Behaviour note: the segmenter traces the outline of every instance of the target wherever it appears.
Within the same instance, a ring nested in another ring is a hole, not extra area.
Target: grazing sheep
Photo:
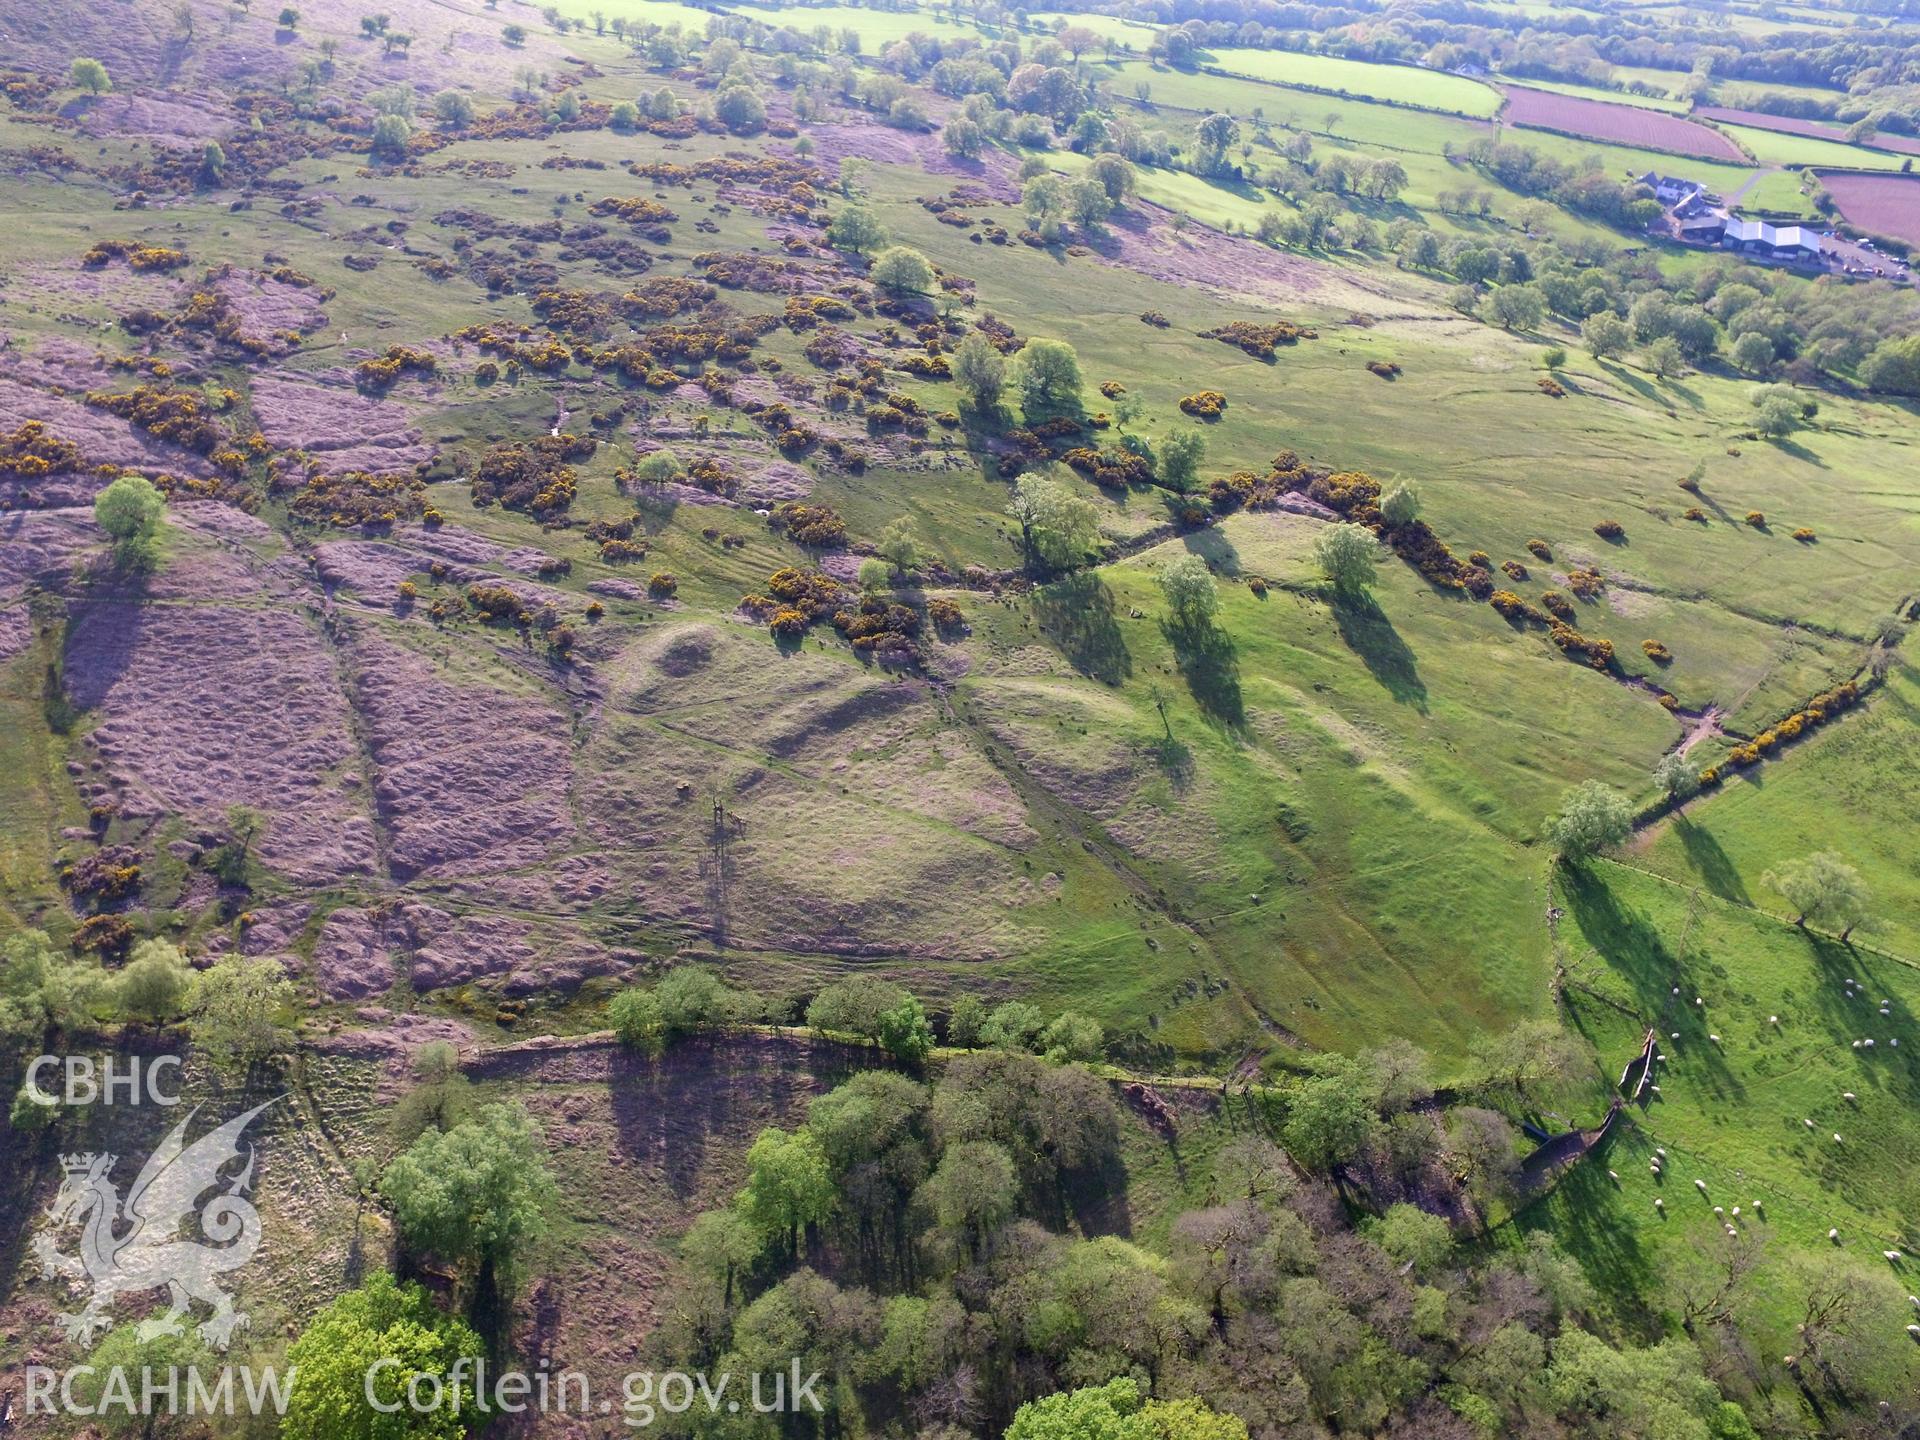
[[[1776,1014],[1769,1017],[1769,1023],[1777,1027],[1780,1023],[1780,1017]]]
[[[1695,1183],[1698,1190],[1703,1194],[1707,1192],[1707,1187],[1706,1182],[1702,1179],[1696,1179]]]
[[[1909,1324],[1906,1328],[1909,1335],[1913,1337],[1916,1341],[1920,1341],[1920,1324]]]
[[[1828,1239],[1835,1244],[1839,1243],[1840,1236],[1837,1228],[1830,1228],[1828,1235]]]
[[[1843,1092],[1843,1099],[1849,1102],[1852,1102],[1856,1100],[1856,1096],[1854,1092]]]
[[[1708,1038],[1712,1043],[1717,1045],[1722,1043],[1721,1038],[1718,1034],[1710,1033]]]

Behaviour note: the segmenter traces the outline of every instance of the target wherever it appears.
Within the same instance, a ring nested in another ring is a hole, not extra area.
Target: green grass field
[[[1800,168],[1815,165],[1839,168],[1897,171],[1908,157],[1888,151],[1739,125],[1722,125],[1723,129],[1764,165]]]
[[[1618,1069],[1651,1023],[1667,1062],[1658,1067],[1659,1091],[1603,1154],[1522,1219],[1521,1228],[1549,1226],[1626,1313],[1677,1309],[1677,1293],[1726,1252],[1726,1223],[1765,1249],[1749,1302],[1773,1353],[1792,1353],[1799,1300],[1790,1257],[1806,1253],[1853,1274],[1881,1324],[1906,1324],[1905,1283],[1879,1252],[1911,1246],[1911,1207],[1920,1179],[1920,1152],[1907,1119],[1916,1095],[1914,1005],[1920,997],[1920,976],[1904,965],[1843,949],[1713,896],[1605,863],[1556,887],[1565,907],[1568,1020]],[[1913,1384],[1913,1352],[1892,1351],[1907,1368],[1883,1378],[1890,1384]],[[1665,1148],[1662,1177],[1650,1173],[1656,1146]],[[1846,977],[1865,987],[1860,998],[1846,996]],[[1875,1037],[1873,1050],[1855,1050],[1853,1040]],[[1877,1014],[1881,1000],[1892,1001],[1892,1018]]]
[[[1227,73],[1287,84],[1305,85],[1366,98],[1392,100],[1399,103],[1472,116],[1491,117],[1499,107],[1500,96],[1489,86],[1465,77],[1414,67],[1346,60],[1339,57],[1274,50],[1227,48],[1211,51],[1212,63]]]

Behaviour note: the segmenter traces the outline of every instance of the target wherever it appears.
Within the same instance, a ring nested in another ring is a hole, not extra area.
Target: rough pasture
[[[1920,244],[1920,178],[1901,175],[1873,175],[1818,171],[1821,183],[1833,197],[1846,220],[1866,230]]]
[[[1505,119],[1515,125],[1552,130],[1584,138],[1718,160],[1741,161],[1746,158],[1731,140],[1701,124],[1646,108],[1578,98],[1519,86],[1508,86]]]

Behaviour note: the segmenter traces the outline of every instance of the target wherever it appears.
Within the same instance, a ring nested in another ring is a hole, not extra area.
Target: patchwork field
[[[1547,129],[1580,137],[1710,159],[1737,162],[1744,158],[1738,146],[1716,131],[1674,115],[1641,106],[1588,99],[1510,84],[1505,89],[1506,103],[1501,115],[1509,124]]]
[[[1871,233],[1893,236],[1920,245],[1920,182],[1909,176],[1885,176],[1821,172],[1818,178],[1847,220]]]

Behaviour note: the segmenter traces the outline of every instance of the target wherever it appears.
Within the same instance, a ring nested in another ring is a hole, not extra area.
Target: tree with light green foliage
[[[647,453],[636,460],[632,473],[637,482],[657,488],[663,488],[681,478],[685,472],[685,467],[675,452],[668,448],[663,447]]]
[[[672,1034],[731,1024],[743,1017],[746,997],[726,986],[712,970],[696,965],[677,965],[655,985],[653,992],[659,1007],[662,1025]]]
[[[1678,341],[1669,335],[1662,335],[1647,345],[1643,353],[1643,364],[1656,378],[1668,379],[1682,374],[1686,367],[1686,356]]]
[[[623,1044],[635,1049],[652,1049],[663,1039],[666,1033],[658,1001],[651,990],[636,985],[620,991],[608,1004],[608,1020],[617,1038]]]
[[[993,1009],[981,1026],[980,1043],[995,1048],[1023,1052],[1031,1052],[1046,1023],[1045,1014],[1036,1006],[1026,1001],[1008,1001]]]
[[[1623,844],[1632,832],[1633,809],[1624,795],[1599,780],[1588,780],[1569,793],[1555,817],[1548,823],[1547,834],[1562,859],[1576,861]]]
[[[0,941],[0,1042],[38,1044],[51,1031],[71,1032],[94,1023],[104,1014],[112,998],[105,973],[92,961],[79,959],[56,947],[43,930],[21,929]]]
[[[1160,571],[1157,578],[1167,601],[1174,624],[1183,627],[1202,627],[1211,624],[1219,608],[1218,589],[1211,571],[1202,557],[1188,553],[1171,562]]]
[[[803,1229],[824,1219],[832,1210],[836,1193],[829,1167],[817,1139],[809,1131],[788,1132],[775,1127],[762,1129],[747,1152],[748,1177],[736,1203],[742,1218],[770,1240],[779,1240],[789,1256],[798,1254]]]
[[[73,1373],[71,1399],[95,1418],[93,1422],[108,1436],[134,1436],[146,1440],[200,1433],[184,1406],[189,1371],[198,1369],[208,1376],[219,1362],[194,1329],[183,1325],[176,1333],[142,1334],[142,1324],[119,1325],[104,1335]],[[163,1395],[148,1404],[142,1390],[142,1379],[152,1374],[156,1388],[164,1387],[171,1378],[180,1389],[180,1406],[168,1406]],[[133,1404],[124,1404],[115,1373],[127,1379]]]
[[[128,962],[118,975],[113,988],[116,1006],[127,1019],[152,1025],[159,1025],[178,1018],[185,1006],[193,976],[191,967],[179,948],[164,940],[148,939],[135,946]]]
[[[1831,851],[1820,851],[1799,860],[1786,861],[1764,872],[1763,882],[1782,896],[1794,910],[1793,924],[1803,927],[1811,923],[1826,929],[1838,929],[1842,942],[1869,920],[1870,895],[1857,869]]]
[[[1654,782],[1672,803],[1678,804],[1697,792],[1700,786],[1702,768],[1699,760],[1688,752],[1672,751],[1664,755],[1656,765],[1653,774]]]
[[[901,299],[930,295],[934,289],[935,279],[932,267],[923,254],[909,247],[896,245],[881,252],[874,260],[869,272],[869,278],[876,287],[892,298]]]
[[[955,383],[976,409],[990,413],[997,408],[1005,384],[1006,362],[1004,357],[979,331],[972,331],[956,346],[950,363]]]
[[[382,114],[375,119],[371,136],[371,154],[391,158],[404,156],[412,134],[412,125],[404,115]]]
[[[730,84],[716,95],[714,102],[714,116],[734,134],[748,134],[763,128],[767,119],[765,106],[753,88],[745,84]]]
[[[991,1141],[971,1140],[948,1145],[936,1169],[920,1189],[919,1200],[927,1205],[939,1227],[963,1240],[970,1255],[978,1259],[986,1236],[1013,1214],[1019,1194],[1015,1167],[1004,1147]]]
[[[988,1017],[987,1006],[976,994],[964,994],[952,1004],[947,1023],[947,1040],[950,1045],[970,1049],[981,1042],[982,1032]]]
[[[1005,1433],[1005,1440],[1247,1440],[1248,1427],[1238,1416],[1214,1410],[1198,1399],[1142,1401],[1137,1382],[1127,1375],[1099,1385],[1047,1395],[1022,1405]]]
[[[97,59],[86,57],[76,57],[69,66],[69,83],[75,87],[86,91],[91,95],[97,96],[112,91],[113,84],[106,66]]]
[[[245,1068],[289,1047],[293,1037],[287,1020],[297,993],[277,960],[228,954],[194,979],[189,1007],[189,1032],[196,1047],[222,1068]]]
[[[433,102],[434,113],[441,123],[451,129],[463,129],[472,124],[475,117],[475,109],[471,98],[458,90],[446,89],[435,95]]]
[[[1113,202],[1106,188],[1099,179],[1089,175],[1071,183],[1068,188],[1065,205],[1068,216],[1084,230],[1093,230],[1109,218],[1113,209]]]
[[[1193,489],[1197,481],[1199,466],[1206,453],[1206,438],[1197,427],[1187,426],[1170,432],[1160,443],[1158,449],[1158,473],[1160,481],[1171,489],[1184,493]]]
[[[1401,480],[1393,484],[1381,497],[1380,506],[1382,516],[1390,527],[1397,528],[1407,525],[1419,517],[1421,494],[1417,481]]]
[[[288,1348],[286,1369],[292,1376],[278,1433],[282,1440],[462,1440],[480,1417],[471,1379],[459,1394],[448,1383],[442,1405],[416,1408],[406,1403],[408,1381],[415,1375],[449,1376],[460,1359],[478,1360],[484,1350],[480,1337],[465,1323],[442,1313],[418,1284],[399,1285],[385,1270],[375,1270],[357,1288],[343,1292],[321,1309]]]
[[[427,1131],[386,1167],[378,1187],[391,1206],[402,1242],[417,1256],[431,1256],[456,1265],[481,1297],[507,1293],[528,1248],[546,1231],[546,1211],[557,1193],[547,1167],[542,1132],[517,1103],[484,1106],[471,1118],[446,1131]]]
[[[1804,401],[1790,389],[1784,386],[1768,386],[1756,390],[1751,399],[1756,411],[1756,428],[1763,434],[1772,438],[1783,438],[1802,426],[1805,418],[1806,409]]]
[[[1582,324],[1582,337],[1590,353],[1602,360],[1616,357],[1624,353],[1632,344],[1632,331],[1626,321],[1612,311],[1604,310],[1587,317]]]
[[[887,231],[867,205],[860,203],[847,203],[831,219],[827,231],[828,242],[837,249],[857,255],[880,249],[887,244]]]
[[[905,576],[921,564],[921,543],[912,521],[903,515],[886,524],[876,542],[876,552],[891,568],[894,573]]]
[[[1429,1275],[1445,1262],[1454,1247],[1451,1227],[1444,1217],[1420,1210],[1417,1206],[1403,1202],[1391,1206],[1381,1218],[1374,1237],[1383,1249],[1398,1262],[1412,1265],[1416,1275]]]
[[[1378,544],[1372,531],[1363,526],[1347,522],[1337,522],[1324,527],[1316,538],[1314,552],[1322,573],[1338,594],[1356,596],[1368,590],[1375,581]]]
[[[1758,331],[1749,331],[1742,334],[1735,340],[1731,349],[1731,359],[1737,368],[1750,374],[1761,375],[1770,370],[1776,357],[1775,345],[1767,335]]]
[[[1079,407],[1082,381],[1077,352],[1068,342],[1045,338],[1031,338],[1019,352],[1015,361],[1015,381],[1020,394],[1023,412],[1029,421],[1039,421]]]
[[[1090,1017],[1073,1012],[1064,1012],[1046,1025],[1041,1031],[1035,1043],[1041,1056],[1053,1064],[1097,1061],[1103,1054],[1105,1043],[1104,1027]]]
[[[1281,1134],[1288,1153],[1309,1169],[1324,1170],[1355,1157],[1379,1129],[1377,1076],[1371,1067],[1350,1057],[1330,1055],[1318,1058],[1313,1076],[1297,1081],[1287,1093],[1287,1118]]]
[[[1023,550],[1033,559],[1053,570],[1068,570],[1081,563],[1097,541],[1098,512],[1093,504],[1058,482],[1041,475],[1030,474],[1019,477],[1007,510],[1020,526]]]
[[[741,1277],[764,1253],[767,1239],[735,1209],[707,1211],[697,1217],[680,1241],[679,1250],[681,1261],[696,1273],[706,1275],[720,1284],[722,1306],[729,1311],[734,1306]]]
[[[127,474],[118,477],[105,487],[95,499],[94,512],[96,522],[112,541],[115,564],[130,573],[150,570],[157,562],[159,536],[164,522],[165,498],[153,483],[143,476]]]
[[[1539,287],[1529,284],[1505,284],[1493,289],[1481,302],[1480,315],[1483,320],[1509,331],[1535,331],[1543,323],[1548,308]]]

